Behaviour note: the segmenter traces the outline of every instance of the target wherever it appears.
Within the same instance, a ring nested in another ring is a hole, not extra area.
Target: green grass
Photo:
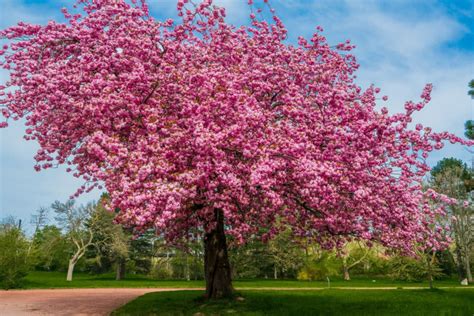
[[[109,274],[92,275],[84,273],[75,273],[71,282],[66,281],[66,273],[62,272],[43,272],[35,271],[29,273],[26,277],[23,284],[23,288],[28,289],[62,288],[189,288],[204,287],[204,281],[191,281],[177,280],[161,281],[150,279],[149,277],[141,275],[127,275],[125,280],[117,281],[115,279],[115,275],[111,273]]]
[[[40,272],[36,271],[30,273],[26,278],[23,287],[28,289],[51,288],[195,288],[204,287],[204,281],[194,281],[172,280],[166,281],[154,280],[142,275],[127,275],[125,280],[120,281],[116,281],[113,274],[92,275],[83,273],[75,273],[72,283],[65,280],[66,274],[62,272]],[[325,288],[328,286],[326,281],[317,281],[273,280],[238,280],[233,283],[236,288]],[[421,286],[428,287],[428,282],[403,282],[386,279],[355,278],[350,281],[346,281],[336,278],[331,281],[331,287],[419,287]],[[434,283],[436,287],[453,287],[460,286],[458,280],[441,280]]]
[[[353,290],[324,289],[316,291],[249,291],[243,292],[244,301],[229,300],[205,302],[202,298],[203,292],[199,291],[158,292],[146,294],[132,301],[115,311],[112,315],[238,315],[396,315],[467,315],[472,316],[474,312],[474,293],[473,289],[425,290]]]

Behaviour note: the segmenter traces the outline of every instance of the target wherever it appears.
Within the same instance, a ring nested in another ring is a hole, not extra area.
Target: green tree
[[[29,249],[29,243],[21,229],[13,224],[13,223],[8,222],[0,224],[0,286],[5,289],[16,288],[21,286],[23,279],[27,274],[30,268],[28,251]]]
[[[92,231],[93,238],[92,242],[85,255],[89,271],[96,273],[101,273],[109,271],[114,264],[116,268],[116,279],[119,280],[123,279],[125,275],[125,264],[129,256],[131,235],[124,230],[121,225],[114,223],[115,213],[109,211],[104,207],[107,197],[104,195],[97,204],[92,216],[86,221],[85,226]]]
[[[469,89],[468,91],[468,95],[472,97],[470,98],[474,98],[474,79],[472,79],[468,84]]]
[[[63,259],[69,255],[71,248],[68,241],[59,228],[53,225],[47,225],[42,228],[38,228],[33,236],[32,245],[33,249],[34,263],[35,268],[40,270],[55,271],[67,269],[67,264]]]
[[[69,260],[67,276],[66,281],[72,281],[74,269],[75,266],[84,255],[87,249],[93,245],[94,235],[94,226],[98,221],[95,203],[90,203],[85,206],[76,207],[74,200],[69,200],[64,203],[57,201],[52,204],[51,208],[55,211],[56,215],[55,219],[60,225],[74,249]]]
[[[472,120],[467,120],[465,123],[465,136],[470,139],[474,139],[474,121]],[[468,83],[469,90],[468,91],[468,95],[472,97],[470,98],[474,98],[474,79]]]
[[[435,190],[448,196],[459,200],[461,202],[448,207],[449,214],[448,219],[455,242],[455,251],[461,279],[467,277],[469,283],[473,281],[470,265],[470,257],[474,240],[474,210],[471,195],[473,179],[472,172],[461,160],[453,158],[445,158],[439,162],[432,170],[430,184]],[[464,200],[466,204],[462,203]]]

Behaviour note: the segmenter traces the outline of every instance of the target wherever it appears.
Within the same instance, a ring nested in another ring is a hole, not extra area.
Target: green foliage
[[[437,163],[432,169],[431,172],[431,176],[434,178],[443,173],[447,170],[452,169],[460,169],[461,171],[461,178],[464,180],[468,180],[472,177],[467,166],[462,160],[454,158],[450,157],[452,158],[444,158]]]
[[[341,264],[335,254],[327,251],[323,251],[319,253],[311,256],[306,259],[304,265],[297,274],[297,280],[304,281],[325,280],[326,278],[338,275],[341,268]]]
[[[302,245],[296,243],[293,238],[290,230],[286,230],[276,236],[271,240],[266,243],[262,242],[258,237],[248,241],[245,245],[234,247],[230,249],[229,253],[231,265],[233,270],[234,278],[295,278],[299,270],[303,265],[305,257]]]
[[[474,139],[474,121],[472,120],[467,120],[465,123],[464,128],[465,126],[465,133],[464,131],[465,136],[469,139]]]
[[[455,158],[444,158],[438,162],[436,166],[431,169],[431,178],[430,183],[433,189],[454,198],[461,199],[467,199],[467,193],[474,189],[474,182],[472,170],[470,170],[464,162]]]
[[[155,237],[156,238],[154,230],[150,230],[130,241],[129,255],[129,260],[134,262],[133,270],[129,270],[129,273],[147,274],[151,271],[152,265],[152,257],[154,253],[153,245]],[[133,268],[129,267],[131,269]]]
[[[451,276],[456,275],[457,271],[456,263],[455,262],[453,256],[449,250],[446,250],[442,251],[438,251],[436,254],[436,259],[438,263],[438,266],[441,271],[442,274],[446,276]]]
[[[443,274],[435,259],[432,265],[428,264],[428,260],[430,260],[430,255],[423,254],[421,257],[416,259],[412,257],[400,256],[392,256],[390,263],[390,269],[391,273],[389,275],[392,279],[396,280],[413,282],[414,281],[419,282],[428,279],[431,275],[434,279],[441,278]]]
[[[234,279],[243,278],[245,279],[250,278],[266,277],[267,279],[272,273],[272,266],[273,268],[272,256],[268,250],[267,245],[258,239],[254,239],[241,246],[233,247],[229,250],[229,258],[232,269]]]
[[[166,262],[155,262],[152,266],[152,268],[149,274],[150,277],[155,280],[166,280],[173,279],[173,271],[171,265]]]
[[[150,274],[151,277],[158,280],[173,279],[200,280],[204,278],[204,262],[203,245],[202,240],[198,239],[183,240],[180,247],[173,247],[169,245],[162,239],[154,239],[154,256],[152,264],[152,268]]]
[[[39,270],[54,271],[65,271],[67,268],[67,258],[69,258],[71,250],[67,238],[63,236],[60,229],[53,225],[47,225],[36,231],[33,237],[33,253],[34,257],[33,262],[35,269]]]
[[[22,231],[18,228],[12,225],[1,224],[0,227],[0,287],[5,289],[16,288],[22,286],[23,278],[27,275],[30,268],[29,259],[29,244]]]
[[[87,221],[86,226],[91,228],[93,235],[92,247],[88,249],[85,255],[86,259],[86,270],[92,273],[104,273],[110,271],[117,262],[128,259],[129,257],[131,234],[124,231],[121,225],[118,225],[113,222],[115,214],[107,210],[103,207],[103,203],[99,202],[92,217]]]
[[[472,80],[468,83],[469,90],[468,91],[468,95],[472,97],[470,98],[474,98],[474,79]]]

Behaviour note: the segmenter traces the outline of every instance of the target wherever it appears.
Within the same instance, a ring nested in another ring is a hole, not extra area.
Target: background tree
[[[105,209],[104,204],[107,197],[102,195],[93,212],[93,216],[89,217],[85,224],[86,227],[92,230],[93,237],[92,242],[85,255],[88,260],[90,268],[100,273],[110,270],[111,266],[115,264],[116,275],[116,279],[121,281],[125,276],[125,268],[126,262],[129,257],[130,247],[130,243],[132,238],[131,234],[124,231],[121,225],[114,223],[115,213]]]
[[[429,249],[446,246],[443,232],[431,226],[443,209],[431,209],[429,198],[445,198],[432,191],[422,192],[421,181],[430,168],[423,162],[431,150],[442,148],[444,140],[468,144],[461,139],[447,133],[435,133],[419,124],[412,130],[409,126],[414,112],[423,108],[430,99],[431,85],[426,86],[418,103],[406,102],[404,113],[389,116],[387,108],[376,108],[378,88],[372,86],[365,90],[354,83],[357,64],[348,42],[333,46],[327,43],[320,27],[310,40],[300,38],[297,47],[287,44],[287,31],[279,18],[271,11],[273,22],[259,20],[252,13],[250,25],[237,28],[225,23],[225,11],[208,1],[195,5],[185,0],[177,1],[180,21],[157,21],[151,17],[144,1],[104,0],[83,0],[79,2],[82,14],[71,14],[64,9],[66,23],[52,22],[45,26],[22,23],[0,32],[0,37],[8,42],[1,51],[0,65],[10,73],[9,81],[0,87],[0,103],[5,120],[0,126],[5,128],[11,119],[26,118],[26,139],[38,141],[41,147],[35,157],[37,170],[50,168],[58,164],[68,164],[68,170],[85,181],[77,194],[104,184],[111,197],[110,209],[120,209],[117,220],[141,233],[151,228],[160,232],[171,242],[187,239],[193,228],[203,231],[206,292],[209,298],[232,295],[231,272],[227,251],[227,237],[243,242],[263,227],[268,231],[264,241],[278,233],[277,225],[290,225],[295,235],[310,238],[327,249],[343,245],[347,236],[378,241],[386,246],[411,251],[414,242],[424,242]]]
[[[90,203],[85,206],[76,207],[74,200],[69,200],[64,203],[57,201],[53,203],[51,207],[56,214],[55,219],[64,231],[67,237],[73,245],[74,249],[73,253],[69,261],[66,281],[72,281],[74,268],[77,263],[84,255],[88,247],[93,246],[94,231],[95,225],[98,223],[99,217],[96,211],[96,206],[94,203]]]
[[[295,277],[298,271],[303,264],[302,258],[304,257],[304,252],[301,246],[293,237],[290,229],[287,229],[277,235],[268,242],[268,250],[273,266],[274,273],[273,274],[274,279],[277,279],[279,274],[282,277]]]
[[[458,265],[462,268],[469,282],[472,282],[472,274],[470,265],[470,258],[474,241],[474,212],[471,195],[472,171],[467,168],[467,165],[458,159],[452,158],[445,158],[439,162],[431,171],[431,184],[436,190],[460,201],[459,203],[453,204],[449,207],[451,217],[448,219],[453,233],[456,247],[455,252],[457,256]]]
[[[346,243],[346,244],[341,255],[342,260],[343,276],[344,280],[349,281],[350,279],[350,270],[363,262],[368,256],[371,250],[372,249],[364,245],[359,242],[355,241],[355,242]]]
[[[467,120],[465,123],[465,136],[470,139],[474,139],[474,121],[472,120]],[[470,98],[474,98],[474,79],[468,83],[469,90],[468,91],[468,95],[472,97]]]
[[[26,276],[30,268],[30,259],[28,251],[29,249],[29,245],[28,241],[25,237],[23,231],[18,227],[14,221],[10,220],[4,220],[0,225],[0,287],[4,289],[16,288],[21,286],[23,278]]]
[[[472,97],[470,98],[474,98],[474,79],[472,80],[468,83],[469,90],[468,91],[468,95]]]
[[[67,238],[62,234],[61,229],[53,225],[47,225],[42,228],[37,229],[32,239],[32,245],[33,251],[32,255],[34,258],[33,262],[37,270],[56,271],[65,271],[68,266],[64,259],[68,257],[71,251],[71,246]]]

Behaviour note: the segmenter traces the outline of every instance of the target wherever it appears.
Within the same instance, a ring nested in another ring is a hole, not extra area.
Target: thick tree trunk
[[[74,259],[70,259],[69,262],[67,274],[67,281],[72,281],[74,268],[76,263]]]
[[[123,280],[125,277],[125,270],[126,272],[125,265],[126,264],[125,260],[121,259],[117,262],[116,275],[116,280]]]
[[[204,260],[205,266],[206,292],[206,297],[209,299],[215,299],[231,297],[233,293],[233,289],[231,279],[231,269],[228,257],[226,238],[224,228],[224,218],[223,211],[216,208],[215,213],[216,227],[210,232],[205,234],[204,241],[204,246],[205,256]]]

